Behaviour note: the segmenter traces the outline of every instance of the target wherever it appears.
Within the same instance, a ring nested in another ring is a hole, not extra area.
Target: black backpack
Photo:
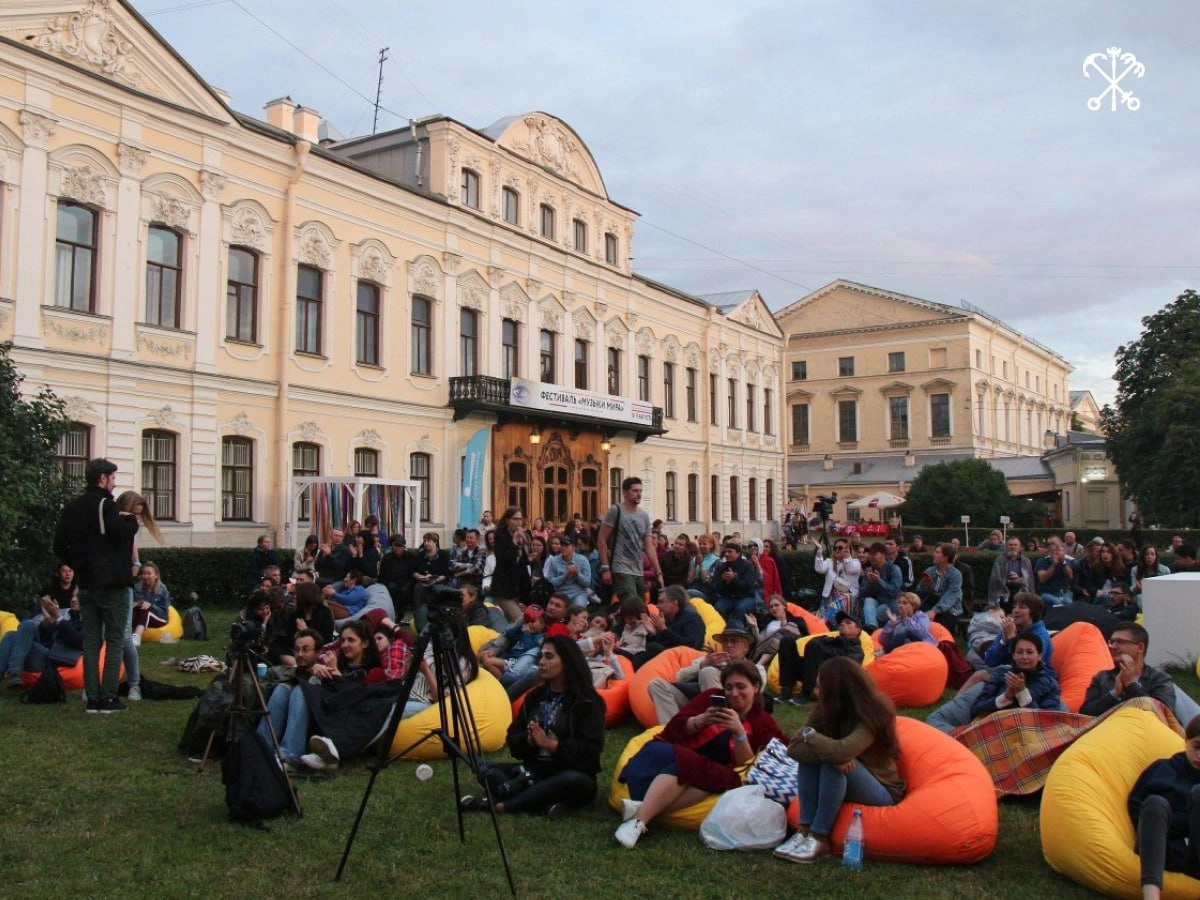
[[[192,606],[186,610],[183,616],[183,635],[185,639],[206,641],[208,639],[206,622],[201,609],[197,606]]]
[[[62,703],[66,701],[66,693],[63,681],[56,665],[47,659],[38,680],[25,693],[22,698],[23,703],[35,704]]]
[[[287,812],[300,813],[293,805],[285,773],[256,733],[252,731],[245,733],[227,748],[222,763],[222,773],[230,819],[260,826],[263,820],[277,817]]]

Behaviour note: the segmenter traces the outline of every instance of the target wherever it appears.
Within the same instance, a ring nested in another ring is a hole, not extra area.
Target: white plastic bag
[[[787,821],[784,807],[766,797],[762,785],[746,785],[724,793],[701,825],[700,838],[710,848],[716,850],[756,850],[774,848],[786,838]]]

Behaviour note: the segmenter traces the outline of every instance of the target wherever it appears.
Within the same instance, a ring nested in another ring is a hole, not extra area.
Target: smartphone
[[[723,694],[714,694],[711,699],[711,707],[716,708],[727,708],[727,697]]]

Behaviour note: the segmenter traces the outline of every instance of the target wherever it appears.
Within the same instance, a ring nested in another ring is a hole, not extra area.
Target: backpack
[[[52,662],[47,660],[38,679],[25,693],[22,698],[22,702],[32,704],[62,703],[66,701],[66,693],[63,681],[56,665]]]
[[[226,790],[226,799],[230,819],[260,826],[263,820],[276,817],[286,812],[299,812],[298,803],[294,807],[286,775],[254,731],[244,732],[226,751],[222,763],[222,780]]]
[[[197,606],[192,606],[186,610],[183,616],[183,635],[184,639],[205,641],[208,639],[206,622],[202,610]]]
[[[200,757],[209,745],[209,740],[212,735],[211,756],[216,757],[222,754],[225,748],[225,738],[227,715],[233,704],[233,692],[226,675],[222,673],[212,680],[190,715],[178,745],[180,752],[189,757]]]
[[[943,640],[936,645],[946,659],[948,666],[947,687],[953,689],[961,688],[975,671],[973,667],[963,654],[954,641]]]

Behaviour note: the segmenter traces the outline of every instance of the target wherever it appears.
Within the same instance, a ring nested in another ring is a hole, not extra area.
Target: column
[[[218,329],[225,301],[222,289],[221,239],[222,217],[220,198],[225,182],[224,176],[207,169],[200,172],[202,202],[197,238],[199,249],[198,285],[195,294],[197,305],[195,327],[196,336],[195,363],[197,372],[211,373],[215,371],[215,350],[219,338]]]
[[[46,250],[47,239],[53,247],[54,235],[53,223],[47,226],[48,199],[48,140],[55,130],[55,120],[26,110],[19,114],[25,146],[21,162],[21,182],[18,227],[18,241],[14,320],[14,338],[18,345],[40,348],[43,344],[40,326],[40,310],[53,277],[53,268],[46,272],[48,263],[52,268],[53,255]]]
[[[142,280],[138,276],[143,254],[139,251],[141,223],[141,170],[149,154],[147,150],[122,142],[118,147],[120,177],[118,184],[116,207],[115,252],[112,256],[114,272],[112,355],[114,359],[131,359],[135,356],[136,324],[140,317],[139,305],[144,295]]]

